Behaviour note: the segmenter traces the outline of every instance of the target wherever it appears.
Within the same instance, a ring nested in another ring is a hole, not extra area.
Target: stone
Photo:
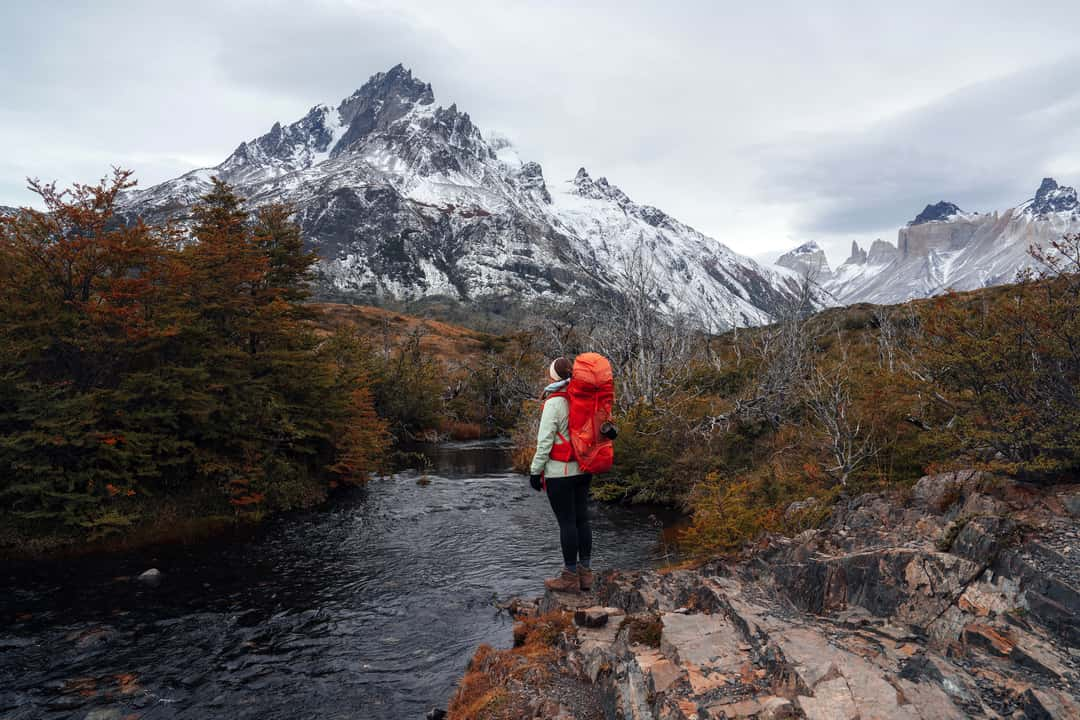
[[[91,710],[84,716],[84,720],[119,720],[122,716],[121,710],[116,708],[101,708],[99,709]]]
[[[686,677],[686,671],[668,659],[664,658],[651,664],[648,668],[648,675],[652,693],[658,693],[664,692]]]
[[[426,714],[426,720],[444,720],[447,716],[446,710],[439,708],[434,708]]]
[[[514,647],[521,647],[525,642],[527,634],[527,625],[523,622],[516,622],[513,626],[512,630],[513,644]]]
[[[983,473],[975,470],[963,470],[924,476],[918,480],[912,490],[912,496],[919,503],[937,512],[943,512],[961,499],[964,494],[969,493],[983,477]]]
[[[580,627],[597,628],[604,626],[608,621],[608,614],[605,609],[594,607],[575,611],[574,616],[574,623]]]
[[[682,664],[692,663],[700,667],[735,671],[745,659],[745,654],[737,648],[741,640],[735,628],[721,616],[702,614],[684,615],[673,613],[662,614],[661,652],[666,656]]]
[[[137,581],[149,587],[155,587],[159,586],[163,579],[163,573],[156,568],[152,568],[143,572],[137,577]]]
[[[801,695],[797,697],[797,702],[808,720],[856,720],[860,715],[843,676],[832,679],[820,682],[814,689],[814,696],[810,697]]]
[[[68,639],[74,640],[77,648],[82,649],[88,649],[103,644],[111,642],[116,634],[114,630],[104,627],[96,627],[80,632],[78,632],[68,635]]]
[[[782,697],[771,696],[764,699],[761,704],[762,708],[761,715],[761,720],[789,720],[796,717],[796,713],[794,705],[790,700]]]
[[[1080,704],[1063,696],[1059,693],[1051,689],[1038,689],[1030,688],[1024,694],[1022,699],[1025,717],[1040,720],[1074,720],[1080,716]]]

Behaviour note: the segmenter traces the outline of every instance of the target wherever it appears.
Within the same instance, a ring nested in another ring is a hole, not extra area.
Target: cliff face
[[[1080,232],[1080,203],[1073,188],[1059,185],[1053,178],[1045,178],[1033,197],[1006,211],[988,213],[966,212],[954,204],[943,201],[929,205],[898,231],[896,245],[878,239],[867,251],[855,243],[847,260],[819,282],[835,304],[842,305],[864,302],[892,304],[943,293],[948,290],[971,290],[1015,281],[1019,271],[1037,266],[1028,250],[1033,245],[1045,249],[1064,235]]]
[[[552,618],[573,610],[577,627],[559,635],[563,652],[543,680],[521,682],[509,701],[521,701],[523,713],[546,696],[534,688],[578,683],[577,694],[562,692],[549,716],[651,719],[729,718],[896,719],[993,717],[1066,719],[1080,717],[1080,485],[1037,488],[971,472],[923,477],[908,496],[869,494],[838,505],[826,525],[793,538],[769,537],[740,562],[711,562],[697,569],[666,572],[607,572],[593,596],[546,595],[535,610],[526,605],[520,612]]]
[[[915,224],[902,228],[898,232],[898,248],[902,258],[927,257],[931,251],[945,252],[963,249],[981,229],[994,224],[996,216],[977,216],[972,218],[958,218],[945,222],[926,222]]]

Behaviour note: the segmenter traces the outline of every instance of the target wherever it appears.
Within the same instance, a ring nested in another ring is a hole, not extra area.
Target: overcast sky
[[[0,7],[0,205],[31,204],[23,178],[93,181],[115,164],[133,168],[143,187],[224,159],[241,141],[264,133],[277,120],[292,122],[317,103],[340,101],[373,75],[401,61],[434,87],[437,102],[467,111],[483,131],[497,130],[514,140],[523,158],[540,161],[550,184],[570,177],[580,165],[618,185],[637,201],[655,205],[745,254],[767,258],[811,238],[824,245],[834,266],[846,258],[851,240],[889,239],[927,203],[950,199],[966,210],[1005,209],[1031,196],[1043,175],[1080,185],[1080,87],[1076,28],[1080,26],[1080,4],[1025,2],[735,2],[666,0],[661,2],[361,1],[84,2],[5,0]]]

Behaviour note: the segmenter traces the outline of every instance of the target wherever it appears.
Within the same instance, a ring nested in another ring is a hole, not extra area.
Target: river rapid
[[[427,473],[403,472],[339,494],[326,508],[276,517],[253,530],[194,544],[162,546],[136,552],[7,567],[0,571],[0,720],[62,718],[101,720],[128,718],[390,719],[421,718],[434,706],[444,707],[474,650],[482,642],[505,648],[510,640],[510,618],[496,608],[497,600],[542,593],[542,581],[561,567],[556,524],[545,496],[532,491],[524,477],[510,472],[508,447],[476,442],[429,448]],[[639,509],[593,505],[594,566],[630,568],[660,565],[668,558],[659,529],[676,518]],[[156,589],[135,581],[136,575],[153,566],[165,575]]]

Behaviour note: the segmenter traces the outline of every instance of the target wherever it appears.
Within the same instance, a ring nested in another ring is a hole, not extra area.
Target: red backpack
[[[575,358],[571,379],[565,391],[553,395],[566,397],[569,407],[568,433],[569,437],[568,450],[572,451],[572,457],[565,458],[576,460],[583,473],[602,473],[611,469],[613,462],[613,441],[601,434],[601,427],[610,421],[614,397],[614,388],[612,371],[609,361],[598,353],[583,353]],[[562,451],[563,441],[553,447],[552,458],[556,460],[556,451]]]

